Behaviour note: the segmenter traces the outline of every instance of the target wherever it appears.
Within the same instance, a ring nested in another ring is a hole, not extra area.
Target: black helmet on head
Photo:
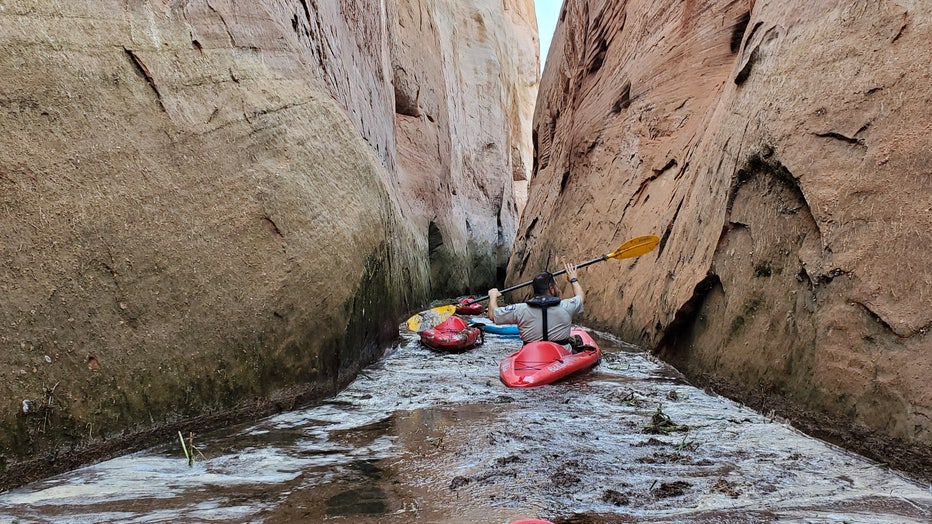
[[[539,295],[548,293],[551,286],[555,286],[555,281],[553,275],[548,272],[543,272],[536,275],[533,280],[533,289],[535,294]]]

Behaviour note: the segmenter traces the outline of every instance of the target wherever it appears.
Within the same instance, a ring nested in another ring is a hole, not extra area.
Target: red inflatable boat
[[[421,343],[434,350],[454,353],[466,351],[482,343],[482,332],[479,328],[467,325],[464,320],[456,316],[452,316],[435,327],[420,332]]]
[[[552,383],[571,374],[591,367],[597,364],[601,357],[601,351],[587,331],[573,329],[570,334],[580,336],[586,349],[574,353],[553,342],[534,342],[524,345],[522,349],[506,357],[500,364],[500,376],[503,383],[510,387],[533,387]]]
[[[460,300],[456,305],[456,314],[463,315],[478,315],[482,314],[484,307],[481,302],[473,302],[473,299],[467,297]]]

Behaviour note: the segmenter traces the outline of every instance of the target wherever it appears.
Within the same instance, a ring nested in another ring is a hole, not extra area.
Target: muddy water
[[[522,518],[545,518],[559,522],[841,522],[900,523],[932,521],[932,490],[877,464],[804,435],[785,424],[684,383],[674,370],[610,336],[597,336],[606,356],[595,369],[559,384],[526,390],[507,389],[498,379],[498,361],[515,347],[515,339],[488,335],[484,345],[463,355],[437,354],[419,346],[415,335],[405,334],[402,342],[340,394],[321,405],[213,434],[194,434],[198,460],[190,468],[177,442],[88,467],[0,495],[0,522],[98,523],[210,522],[503,523]]]

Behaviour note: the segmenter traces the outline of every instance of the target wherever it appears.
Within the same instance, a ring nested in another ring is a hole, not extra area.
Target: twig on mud
[[[53,408],[52,404],[54,391],[58,386],[61,382],[57,382],[52,388],[44,387],[47,398],[45,407],[43,405],[44,416],[43,427],[42,432],[45,433],[48,427],[50,413]]]
[[[617,393],[611,394],[612,398],[618,397],[617,402],[638,408],[642,406],[643,402],[633,391],[629,391],[626,395],[621,396]]]
[[[643,433],[654,434],[667,434],[678,431],[688,431],[690,426],[675,424],[662,410],[662,405],[659,405],[657,409],[652,416],[651,421],[648,425],[643,428]]]
[[[201,456],[201,458],[206,460],[206,458],[200,450],[194,445],[193,438],[193,432],[189,433],[189,437],[186,445],[182,432],[178,431],[179,440],[186,458],[187,458],[189,467],[193,467],[195,459],[195,453]]]
[[[51,408],[51,403],[53,399],[53,393],[60,383],[61,382],[57,382],[52,388],[44,388],[47,396],[47,406]]]
[[[674,449],[679,452],[684,450],[694,452],[698,450],[699,444],[694,441],[687,441],[688,432],[684,435],[681,443],[675,446]]]

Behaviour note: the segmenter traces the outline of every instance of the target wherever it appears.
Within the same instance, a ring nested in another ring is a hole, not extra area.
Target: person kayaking
[[[499,307],[496,300],[502,295],[497,288],[490,289],[488,293],[490,301],[488,309],[488,319],[497,324],[517,324],[520,336],[524,344],[537,341],[552,341],[563,345],[571,349],[570,331],[574,316],[583,311],[584,292],[578,280],[577,267],[563,260],[567,278],[573,289],[574,297],[567,299],[561,299],[553,275],[548,272],[539,273],[533,280],[534,296],[525,302]]]

